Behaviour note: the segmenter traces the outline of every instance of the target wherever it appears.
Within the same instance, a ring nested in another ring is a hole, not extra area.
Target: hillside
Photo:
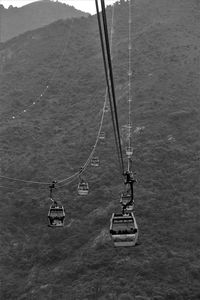
[[[72,6],[67,5],[58,1],[54,2],[50,0],[43,0],[31,3],[18,8],[11,6],[7,9],[0,5],[0,22],[1,24],[0,41],[4,42],[27,31],[33,30],[47,25],[60,19],[79,18],[84,16],[88,16],[88,14],[76,9]]]
[[[199,197],[200,112],[199,57],[200,45],[199,0],[135,0],[132,8],[133,116],[132,122],[135,129],[142,127],[133,134],[134,146],[134,170],[137,174],[138,183],[136,187],[136,216],[140,232],[140,246],[133,248],[114,248],[108,233],[110,217],[113,211],[119,210],[119,192],[124,188],[119,174],[110,114],[106,115],[103,129],[108,137],[96,148],[100,159],[100,167],[96,169],[89,167],[85,174],[90,186],[90,193],[86,198],[77,196],[77,180],[57,191],[55,197],[63,202],[66,212],[66,227],[60,230],[52,230],[47,227],[47,215],[50,204],[48,186],[38,185],[29,185],[4,179],[1,180],[0,220],[1,224],[0,240],[1,260],[1,300],[42,300],[46,299],[73,300],[97,299],[102,300],[196,300],[200,298],[199,276],[200,272]],[[0,45],[0,56],[1,74],[0,78],[1,174],[9,177],[44,182],[66,178],[78,170],[88,157],[95,140],[105,93],[105,79],[96,16],[85,18],[58,21],[45,27],[21,35]],[[113,46],[113,64],[120,128],[127,122],[128,50],[128,2],[122,1],[115,8]],[[107,8],[109,26],[111,19],[111,7]]]

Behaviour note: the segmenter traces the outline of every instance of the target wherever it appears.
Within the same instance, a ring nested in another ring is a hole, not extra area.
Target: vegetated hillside
[[[0,5],[1,30],[0,35],[0,41],[4,42],[27,31],[36,29],[44,26],[61,19],[78,18],[84,16],[88,16],[88,14],[76,9],[72,6],[67,5],[58,1],[54,2],[50,0],[43,0],[34,2],[19,8],[11,6],[7,9]]]
[[[138,182],[136,188],[136,216],[140,231],[140,246],[133,248],[115,249],[108,233],[110,216],[113,211],[119,210],[119,193],[123,187],[119,173],[110,117],[107,113],[103,129],[107,136],[106,142],[99,144],[97,151],[101,161],[100,168],[89,168],[84,175],[89,180],[90,192],[87,197],[78,197],[76,191],[77,181],[56,191],[55,198],[61,200],[66,210],[66,227],[60,230],[52,230],[47,227],[47,214],[50,203],[48,199],[48,186],[30,185],[1,179],[1,200],[0,204],[1,220],[1,299],[90,299],[113,299],[196,300],[200,298],[199,277],[200,272],[199,255],[199,156],[200,152],[199,135],[200,130],[199,77],[199,65],[200,35],[198,2],[182,0],[138,0],[133,3],[132,15],[133,67],[133,112],[134,170],[137,174]],[[88,157],[95,140],[104,99],[105,83],[96,16],[74,20],[60,21],[45,28],[30,32],[1,45],[0,105],[1,109],[1,175],[21,179],[48,182],[54,179],[60,180],[69,176],[78,170]],[[128,17],[128,3],[115,4],[113,47],[113,63],[120,127],[127,122]],[[46,85],[50,85],[41,101],[27,109],[44,92]],[[109,24],[111,17],[111,8],[107,8]]]

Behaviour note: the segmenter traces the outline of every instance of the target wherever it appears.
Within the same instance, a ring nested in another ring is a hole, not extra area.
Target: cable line
[[[131,81],[132,73],[132,63],[131,58],[132,50],[131,31],[132,20],[131,7],[131,0],[129,0],[129,9],[128,28],[128,50],[128,120],[129,124],[128,131],[128,143],[129,153],[131,154],[133,149],[131,146],[131,131],[132,127],[131,120],[131,116],[132,112],[131,109],[132,95],[131,97],[132,91]],[[128,171],[130,171],[131,165],[131,158],[132,157],[128,156]]]
[[[77,172],[75,173],[69,177],[63,179],[58,181],[57,183],[59,184],[65,182],[65,181],[69,181],[70,179],[70,182],[74,179],[79,176],[80,172]]]
[[[106,52],[108,52],[108,50],[106,46],[105,47],[104,38],[106,41],[105,32],[105,26],[104,29],[104,36],[103,38],[103,33],[100,16],[98,2],[98,0],[95,0],[97,15],[98,24],[99,28],[100,39],[101,43],[102,53],[104,65],[107,88],[109,98],[113,127],[115,139],[116,147],[118,158],[120,169],[120,173],[123,173],[124,168],[123,165],[122,151],[120,151],[121,142],[118,134],[119,130],[118,131],[117,126],[116,117],[114,113],[115,108],[113,103],[115,102],[113,100],[112,102],[113,92],[111,97],[111,93],[112,88],[111,84],[112,82],[110,77],[108,76],[112,73],[111,70],[108,74],[109,67],[110,65],[108,62],[108,53],[107,56],[107,60],[106,57]],[[107,41],[108,47],[109,45],[109,41]],[[110,55],[110,46],[109,48],[109,53]],[[103,9],[102,11],[102,16],[103,14]],[[110,61],[111,57],[109,55]],[[108,39],[108,35],[107,33],[107,37]]]
[[[109,99],[111,111],[111,114],[114,131],[116,146],[118,157],[118,158],[120,162],[120,157],[117,140],[116,131],[115,127],[116,128],[113,111],[113,106],[111,96],[110,87],[110,83],[108,73],[108,68],[106,59],[105,48],[103,37],[102,27],[101,24],[100,15],[99,11],[98,0],[95,0],[97,15],[98,24],[99,28],[100,38],[102,51],[104,66],[106,79],[107,87],[107,91]]]
[[[34,184],[44,185],[48,185],[51,184],[46,182],[32,181],[25,180],[9,177],[8,177],[0,175],[0,178],[4,179],[8,179],[9,180],[21,182],[25,183]]]
[[[132,128],[131,119],[131,101],[132,103],[131,94],[131,78],[132,74],[131,63],[131,52],[132,48],[131,41],[131,25],[132,21],[131,14],[131,0],[129,0],[128,21],[128,74],[128,145],[126,148],[126,153],[128,161],[128,166],[127,170],[124,174],[125,179],[124,184],[124,191],[121,195],[121,199],[120,201],[122,208],[122,210],[123,214],[127,212],[133,212],[135,206],[134,203],[135,203],[134,196],[134,185],[137,181],[134,177],[135,174],[132,171],[132,163],[133,147],[131,147],[131,132]]]
[[[114,17],[115,9],[115,5],[112,6],[112,10],[111,25],[110,40],[110,45],[111,57],[111,61],[113,58],[112,51],[113,45],[113,41],[114,25]],[[105,101],[106,99],[104,108],[106,107],[108,95],[108,88],[106,85],[105,99]]]
[[[118,142],[120,157],[121,162],[122,174],[124,173],[124,165],[122,151],[120,134],[119,127],[118,117],[116,101],[115,93],[114,82],[112,67],[112,64],[110,52],[110,48],[108,34],[107,19],[106,15],[105,4],[104,0],[101,0],[102,11],[102,15],[104,28],[104,34],[106,45],[106,50],[109,69],[110,80],[112,95],[114,109],[115,117],[115,121],[116,125]]]

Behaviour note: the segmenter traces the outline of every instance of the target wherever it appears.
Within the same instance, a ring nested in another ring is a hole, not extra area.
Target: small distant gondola
[[[78,187],[77,191],[78,189],[78,195],[83,196],[84,196],[88,195],[89,191],[89,186],[87,182],[81,181],[83,182],[79,182]]]
[[[124,247],[135,246],[137,242],[138,238],[138,227],[133,213],[131,212],[132,213],[121,214],[113,213],[110,222],[110,233],[112,237],[115,246],[117,247],[124,246]]]
[[[131,122],[126,125],[125,126],[126,128],[131,130],[132,128],[132,123]]]
[[[91,166],[96,167],[98,167],[100,163],[99,158],[97,157],[93,157],[91,160]]]
[[[105,132],[100,132],[99,139],[100,140],[105,140]]]
[[[104,112],[107,113],[109,110],[109,106],[107,104],[104,108]]]
[[[133,147],[127,147],[126,150],[126,154],[128,157],[129,159],[133,154]]]
[[[132,76],[132,71],[130,71],[132,70],[128,71],[128,76]]]
[[[49,224],[48,226],[51,227],[62,227],[64,226],[64,222],[65,214],[64,207],[61,205],[60,205],[53,203],[50,207],[48,214]]]

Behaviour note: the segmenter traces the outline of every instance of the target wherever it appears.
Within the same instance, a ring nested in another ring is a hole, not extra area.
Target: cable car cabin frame
[[[109,112],[109,106],[106,105],[104,108],[104,112],[106,113]]]
[[[105,132],[100,132],[99,136],[99,140],[105,140]]]
[[[50,207],[48,214],[49,224],[48,226],[51,227],[62,227],[64,226],[64,222],[65,214],[64,207],[62,205],[58,205],[52,204]]]
[[[134,208],[134,200],[131,201],[131,194],[126,193],[122,193],[121,196],[120,202],[125,213],[133,212]]]
[[[78,185],[78,190],[77,188],[78,194],[78,195],[83,196],[84,196],[88,195],[89,191],[89,186],[87,182],[80,182]]]
[[[121,214],[113,213],[110,222],[110,233],[112,237],[115,246],[118,247],[122,247],[120,246],[126,247],[135,246],[137,242],[138,238],[138,228],[136,220],[133,213],[131,212],[132,213]]]
[[[98,167],[100,163],[99,160],[99,158],[97,157],[93,157],[91,160],[91,166],[96,167]]]
[[[127,123],[129,124],[124,125],[124,127],[131,130],[132,128],[132,123]]]
[[[130,157],[133,155],[133,147],[127,147],[126,150],[126,154],[129,158]]]

